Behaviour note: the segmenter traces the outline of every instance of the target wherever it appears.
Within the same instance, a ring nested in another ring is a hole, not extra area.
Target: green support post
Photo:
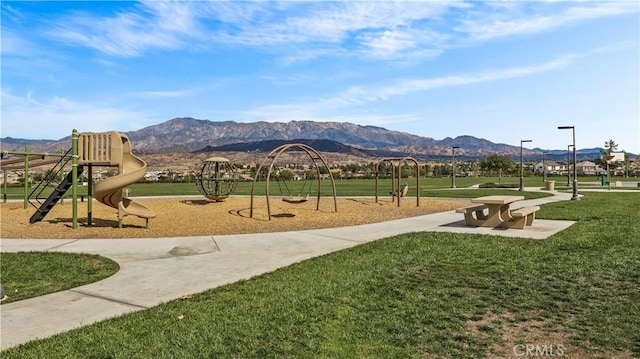
[[[87,226],[92,226],[92,211],[93,191],[93,187],[92,168],[92,164],[88,164],[87,183],[87,202],[88,200],[87,206],[88,216],[87,214],[88,222]]]
[[[29,146],[25,144],[25,152],[24,173],[24,180],[23,201],[23,208],[26,209],[28,208],[29,190]]]
[[[77,186],[78,182],[78,137],[79,135],[77,130],[73,128],[72,135],[72,228],[76,229],[78,226],[78,211],[77,204],[78,190]]]
[[[6,203],[7,203],[8,184],[8,175],[7,170],[3,170],[3,202]]]

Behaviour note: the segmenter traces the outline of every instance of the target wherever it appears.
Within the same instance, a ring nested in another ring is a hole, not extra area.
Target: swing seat
[[[294,197],[282,197],[282,201],[293,204],[300,204],[308,201],[308,195],[305,197],[300,197],[302,196]]]
[[[394,197],[398,195],[400,196],[398,197],[405,197],[408,191],[408,184],[404,184],[400,187],[399,191],[391,192],[392,196]]]

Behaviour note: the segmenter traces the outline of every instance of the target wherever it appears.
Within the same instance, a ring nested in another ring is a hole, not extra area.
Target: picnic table
[[[525,196],[505,195],[491,195],[489,196],[484,196],[472,199],[470,202],[485,205],[488,209],[488,214],[485,219],[479,221],[478,225],[484,227],[494,227],[499,226],[513,218],[509,212],[510,204],[525,199]]]
[[[475,198],[471,200],[473,205],[457,209],[456,213],[464,213],[465,221],[467,225],[483,227],[493,227],[514,228],[523,229],[527,226],[531,226],[535,217],[535,213],[541,208],[538,206],[533,206],[520,208],[510,212],[510,204],[524,199],[524,196],[504,195],[492,195]]]

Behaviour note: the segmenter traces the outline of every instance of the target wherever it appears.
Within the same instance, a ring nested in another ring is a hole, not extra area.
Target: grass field
[[[411,233],[381,240],[310,260],[245,281],[215,289],[140,312],[133,313],[7,350],[2,353],[2,358],[215,358],[219,357],[248,358],[478,358],[511,357],[527,345],[544,346],[567,358],[627,358],[640,356],[640,227],[640,200],[640,196],[618,193],[585,193],[583,200],[545,204],[539,212],[541,218],[576,220],[576,224],[544,241],[451,233]]]
[[[119,268],[118,264],[111,260],[102,256],[86,254],[27,252],[20,253],[2,253],[2,283],[7,297],[3,304],[76,287],[103,279],[116,273]]]
[[[159,183],[136,183],[128,186],[130,196],[159,196],[182,195],[200,195],[194,183]],[[337,196],[375,196],[375,179],[351,179],[349,180],[335,180]],[[429,178],[421,179],[421,196],[430,196],[435,194],[430,190],[439,189],[449,189],[451,185],[451,178],[447,177]],[[456,177],[456,187],[459,189],[485,183],[498,183],[498,177]],[[304,181],[298,181],[298,183],[288,183],[293,196],[300,194],[305,195],[310,192],[313,196],[316,190],[315,183],[307,183],[304,193],[299,193]],[[597,182],[595,177],[579,177],[580,188],[595,188],[600,189],[604,188]],[[23,187],[12,186],[7,189],[7,199],[23,199]],[[572,188],[566,185],[566,176],[555,176],[548,179],[556,181],[555,188],[560,191],[564,190],[568,191]],[[544,187],[541,177],[524,177],[524,187]],[[252,182],[240,182],[234,194],[239,195],[250,195]],[[391,190],[391,181],[387,179],[379,179],[379,195],[387,195]],[[271,194],[277,196],[289,194],[284,186],[278,186],[277,181],[272,181],[271,186]],[[416,183],[415,179],[403,179],[403,183],[409,183],[409,191],[408,196],[415,196]],[[503,177],[501,182],[504,184],[519,185],[519,177]],[[265,182],[257,182],[255,189],[255,195],[265,195]],[[321,191],[323,196],[332,194],[329,181],[323,181]],[[631,178],[614,177],[612,181],[634,182],[639,179]],[[612,190],[623,189],[640,189],[640,187],[629,187],[611,188]],[[80,194],[86,195],[87,191],[86,186],[79,189]],[[70,197],[70,190],[65,197]]]

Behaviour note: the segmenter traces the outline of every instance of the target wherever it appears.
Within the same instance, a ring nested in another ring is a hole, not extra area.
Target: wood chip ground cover
[[[338,212],[333,212],[333,202],[331,198],[322,198],[317,212],[315,199],[301,204],[289,204],[277,198],[270,198],[272,219],[268,221],[265,197],[254,198],[254,217],[250,218],[250,199],[246,197],[232,197],[222,202],[212,202],[200,197],[179,198],[146,198],[136,199],[156,212],[157,216],[149,221],[149,228],[144,228],[145,220],[134,216],[124,217],[123,228],[118,228],[117,210],[97,202],[93,202],[93,226],[87,226],[87,203],[78,203],[79,228],[72,229],[72,208],[70,200],[55,206],[42,222],[30,224],[29,219],[36,209],[31,206],[24,210],[22,202],[4,203],[0,206],[0,238],[23,238],[44,239],[49,238],[72,239],[101,238],[148,238],[278,232],[349,226],[381,222],[452,210],[468,204],[468,200],[422,198],[418,208],[414,199],[404,199],[399,207],[388,198],[380,199],[377,204],[373,198],[338,198]]]

